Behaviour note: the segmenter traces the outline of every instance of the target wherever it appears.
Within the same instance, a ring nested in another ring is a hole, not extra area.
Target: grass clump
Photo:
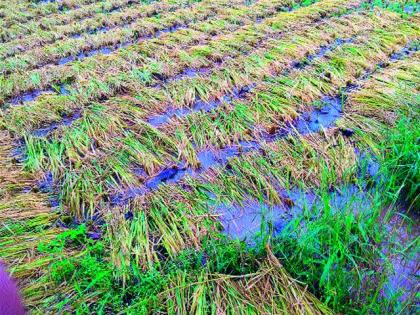
[[[388,178],[387,184],[390,193],[390,197],[400,194],[402,201],[406,202],[409,208],[420,209],[420,129],[417,117],[405,117],[399,121],[393,131],[387,135],[385,139],[381,144],[381,148],[384,153],[381,169],[382,175]]]
[[[381,306],[378,302],[378,292],[381,286],[377,279],[374,287],[368,287],[369,280],[373,280],[380,254],[377,244],[384,236],[377,221],[381,211],[381,205],[378,199],[368,207],[356,199],[343,202],[343,209],[332,208],[333,201],[330,193],[326,190],[320,192],[321,198],[319,204],[314,205],[290,223],[273,242],[273,250],[280,258],[285,267],[293,276],[308,284],[310,292],[315,292],[320,299],[335,311],[347,314],[356,313],[363,308],[381,310]]]

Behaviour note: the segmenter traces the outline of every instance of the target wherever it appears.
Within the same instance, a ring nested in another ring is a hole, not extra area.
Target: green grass
[[[397,124],[394,132],[388,134],[384,142],[381,143],[381,148],[383,153],[381,167],[381,171],[388,179],[387,184],[389,193],[391,198],[396,195],[400,197],[402,202],[406,203],[408,209],[416,210],[420,209],[420,145],[419,141],[420,137],[420,128],[418,123],[419,119],[418,113],[412,117],[407,117],[400,120]]]

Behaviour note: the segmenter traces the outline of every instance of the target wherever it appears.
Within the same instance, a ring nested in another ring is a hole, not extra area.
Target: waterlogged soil
[[[111,204],[116,205],[124,204],[135,197],[156,189],[163,184],[177,183],[187,175],[196,177],[210,168],[226,165],[230,158],[241,155],[248,152],[260,150],[263,144],[256,141],[241,141],[238,145],[230,146],[217,150],[208,149],[198,152],[197,157],[201,168],[197,169],[190,166],[186,166],[186,162],[182,162],[176,165],[163,169],[160,173],[146,181],[143,187],[132,187],[111,197]],[[337,96],[333,97],[325,96],[320,101],[320,105],[316,108],[303,114],[285,128],[280,130],[273,134],[268,134],[264,136],[264,143],[271,142],[296,132],[302,135],[315,132],[332,127],[335,123],[342,115],[343,100],[342,96]],[[162,114],[150,117],[148,121],[152,126],[157,127],[169,122],[174,116],[182,117],[197,111],[209,112],[219,106],[224,102],[231,103],[235,100],[244,98],[250,91],[256,87],[255,83],[239,88],[235,88],[231,93],[224,96],[218,100],[210,102],[205,102],[199,99],[189,108],[177,109],[171,108]],[[336,47],[352,40],[347,40],[337,39],[332,45],[324,47],[316,54],[312,55],[307,58],[311,61],[324,55],[332,49],[332,47]],[[191,77],[197,76],[199,72],[187,69],[183,75]]]
[[[296,218],[302,215],[306,210],[317,209],[323,209],[323,203],[321,198],[312,192],[296,188],[287,191],[283,189],[279,190],[279,194],[283,203],[269,206],[267,202],[250,198],[246,199],[240,204],[237,203],[233,204],[220,203],[215,206],[215,213],[219,214],[220,221],[223,227],[223,231],[232,238],[247,242],[249,244],[253,244],[256,235],[262,232],[263,234],[270,233],[269,229],[271,226],[271,233],[275,236],[282,232],[284,228]],[[328,195],[329,200],[330,210],[332,213],[345,210],[357,213],[362,209],[370,205],[368,193],[355,185],[345,185],[337,188]],[[314,214],[314,218],[319,214]]]
[[[290,224],[296,224],[296,219],[303,230],[308,219],[303,216],[306,210],[317,209],[325,212],[325,195],[323,199],[310,191],[294,188],[289,191],[279,191],[283,204],[270,205],[266,202],[249,197],[240,203],[217,202],[215,199],[210,201],[210,207],[219,218],[223,233],[233,239],[244,241],[249,246],[253,246],[268,235],[277,236]],[[412,294],[418,292],[418,279],[420,275],[420,253],[412,249],[417,246],[420,233],[419,227],[409,223],[410,219],[405,218],[405,214],[396,214],[389,220],[381,219],[384,227],[388,233],[388,241],[377,245],[384,256],[378,264],[380,269],[388,270],[385,288],[381,293],[385,299],[397,299],[401,305],[410,298]],[[363,214],[363,210],[372,207],[372,198],[368,190],[352,185],[337,187],[328,197],[328,211],[334,213],[340,211],[349,211],[355,214]],[[314,213],[310,220],[315,220],[320,213]]]
[[[419,293],[420,263],[420,252],[412,249],[418,247],[418,242],[420,235],[420,227],[415,223],[420,221],[418,215],[413,218],[414,214],[408,213],[408,217],[404,217],[407,213],[403,210],[402,213],[394,215],[385,227],[390,236],[390,242],[383,244],[382,252],[389,260],[391,267],[384,291],[381,292],[386,299],[396,298],[399,302],[403,302],[410,298],[411,295]]]
[[[13,98],[9,101],[12,105],[21,105],[25,103],[34,101],[39,97],[42,95],[48,94],[52,94],[69,95],[70,91],[67,89],[66,84],[61,84],[54,88],[50,88],[43,90],[38,89],[21,94]]]

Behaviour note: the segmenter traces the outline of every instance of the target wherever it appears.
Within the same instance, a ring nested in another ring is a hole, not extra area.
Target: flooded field
[[[416,314],[419,305],[420,115],[420,4],[416,1],[309,0],[305,1],[273,0],[13,0],[0,3],[0,264],[17,285],[28,314]]]

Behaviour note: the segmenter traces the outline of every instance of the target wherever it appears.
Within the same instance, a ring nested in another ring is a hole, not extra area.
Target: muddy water
[[[22,105],[28,102],[31,102],[36,100],[36,99],[42,95],[49,94],[54,94],[69,95],[70,91],[67,89],[66,84],[60,84],[56,90],[51,87],[47,89],[43,90],[38,89],[21,94],[11,99],[10,99],[9,103],[13,105]]]
[[[285,201],[284,204],[268,206],[268,204],[251,198],[246,199],[241,205],[237,203],[233,204],[220,203],[215,208],[215,213],[220,214],[220,222],[222,223],[224,232],[233,239],[237,239],[252,244],[254,236],[264,230],[263,233],[268,233],[268,227],[272,225],[272,232],[274,236],[278,234],[295,218],[303,214],[304,210],[317,209],[322,209],[324,205],[323,200],[312,192],[296,188],[287,191],[283,189],[279,191],[280,198]],[[354,185],[342,185],[329,194],[329,199],[330,211],[333,213],[345,209],[354,213],[358,213],[364,208],[371,205],[369,201],[367,193]],[[261,226],[266,226],[262,230]]]
[[[420,260],[419,241],[420,234],[419,217],[409,213],[406,218],[407,213],[403,209],[402,213],[395,214],[385,226],[386,229],[389,234],[389,241],[382,244],[382,252],[389,261],[391,268],[388,274],[388,278],[386,282],[385,289],[381,292],[385,299],[396,299],[401,305],[415,294],[420,293],[420,285],[418,281],[420,274]]]
[[[243,241],[250,246],[254,246],[260,241],[264,241],[264,236],[271,235],[275,236],[282,232],[287,225],[298,218],[303,218],[302,214],[305,210],[318,209],[311,220],[315,220],[320,211],[325,211],[325,199],[310,192],[295,188],[287,192],[281,191],[282,200],[287,200],[287,203],[269,206],[266,202],[247,197],[242,203],[217,203],[211,207],[215,213],[219,215],[219,219],[223,228],[222,232],[233,239]],[[418,217],[414,219],[413,225],[408,223],[409,219],[405,218],[405,214],[395,214],[390,220],[380,219],[388,234],[387,241],[377,245],[384,257],[378,262],[381,270],[387,270],[386,274],[385,287],[381,294],[386,299],[396,299],[401,306],[419,292],[420,287],[418,281],[420,274],[420,252],[414,249],[419,247],[420,229],[418,223]],[[370,191],[352,185],[342,185],[328,195],[328,211],[334,212],[341,211],[350,211],[356,215],[363,214],[364,209],[373,208],[373,200]],[[298,223],[304,228],[306,222],[303,220]],[[213,199],[211,204],[216,203]]]
[[[46,137],[55,130],[63,126],[67,126],[71,125],[74,121],[80,118],[81,118],[81,112],[80,110],[75,112],[71,115],[65,115],[63,116],[61,121],[60,122],[56,122],[44,128],[40,128],[33,131],[32,134],[33,136],[42,138]]]

